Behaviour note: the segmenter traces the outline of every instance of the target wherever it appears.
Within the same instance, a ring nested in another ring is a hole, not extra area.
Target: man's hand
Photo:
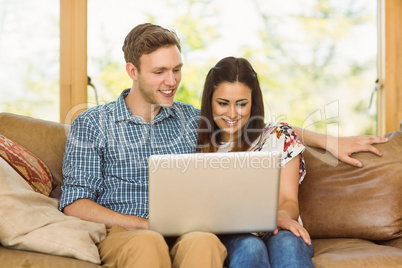
[[[361,135],[363,136],[345,137],[331,137],[328,143],[327,150],[341,161],[356,167],[363,167],[362,162],[357,159],[349,157],[354,153],[367,151],[382,157],[382,153],[376,148],[371,144],[379,143],[383,143],[388,142],[388,139],[381,136],[369,135]],[[334,139],[338,139],[337,143]]]

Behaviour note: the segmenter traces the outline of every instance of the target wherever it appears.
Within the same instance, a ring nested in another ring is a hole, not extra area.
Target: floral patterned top
[[[279,151],[281,152],[281,165],[283,166],[299,154],[301,155],[300,159],[299,174],[299,183],[301,183],[305,177],[306,171],[304,158],[302,153],[305,149],[305,146],[299,140],[297,135],[291,127],[287,123],[281,122],[277,122],[275,123],[269,123],[264,127],[263,132],[261,138],[256,140],[252,145],[250,151],[266,151],[270,152]],[[231,150],[232,144],[230,143],[224,143],[218,148],[218,152],[227,152]]]

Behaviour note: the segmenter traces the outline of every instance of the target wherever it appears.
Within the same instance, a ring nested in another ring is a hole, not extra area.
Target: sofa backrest
[[[69,126],[58,123],[7,113],[0,113],[0,133],[10,139],[24,147],[44,162],[51,172],[54,179],[57,183],[57,187],[51,192],[51,197],[60,198],[61,194],[60,186],[63,184],[62,167],[62,162]]]
[[[308,148],[304,154],[306,163],[307,173],[299,191],[300,214],[305,227],[313,238],[338,238],[345,237],[375,240],[388,240],[402,236],[402,132],[398,131],[384,135],[390,139],[387,143],[374,145],[383,153],[382,158],[368,152],[357,153],[352,156],[362,161],[365,167],[360,168],[354,167],[338,161],[328,153],[314,148]]]

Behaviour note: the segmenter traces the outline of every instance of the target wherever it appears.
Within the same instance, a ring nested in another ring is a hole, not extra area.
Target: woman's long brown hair
[[[264,110],[263,97],[257,75],[249,62],[245,58],[226,57],[218,62],[208,73],[205,81],[202,98],[201,111],[198,133],[197,152],[216,152],[218,147],[221,143],[221,131],[214,121],[212,113],[212,97],[215,90],[221,83],[226,82],[232,83],[239,82],[247,86],[252,92],[251,111],[250,118],[242,130],[241,134],[235,142],[232,151],[247,151],[255,140],[260,137],[264,124]]]

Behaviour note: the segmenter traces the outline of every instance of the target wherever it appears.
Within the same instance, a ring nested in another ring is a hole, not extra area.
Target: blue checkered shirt
[[[116,101],[89,109],[78,116],[72,124],[67,140],[63,161],[63,170],[64,182],[60,204],[60,210],[78,199],[84,198],[92,200],[103,206],[124,214],[148,218],[148,159],[150,155],[157,154],[194,153],[197,136],[197,131],[199,116],[199,110],[190,105],[176,102],[171,107],[162,108],[152,124],[132,115],[124,101],[130,89],[124,91]]]

